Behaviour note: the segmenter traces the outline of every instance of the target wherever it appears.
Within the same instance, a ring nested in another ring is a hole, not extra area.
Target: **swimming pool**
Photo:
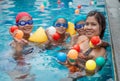
[[[65,78],[68,74],[68,69],[65,67],[56,62],[56,55],[59,51],[61,48],[62,47],[53,48],[55,49],[44,50],[44,51],[36,47],[33,48],[35,48],[34,52],[35,53],[30,56],[26,56],[26,62],[30,63],[30,65],[20,66],[16,65],[16,64],[15,60],[11,57],[10,58],[11,50],[9,43],[11,42],[12,38],[9,33],[9,27],[15,24],[15,16],[16,16],[18,12],[25,11],[31,14],[33,18],[34,23],[34,27],[33,31],[35,31],[38,27],[42,26],[44,28],[51,26],[52,22],[52,21],[58,14],[63,15],[65,15],[68,20],[72,22],[73,22],[77,15],[74,14],[74,10],[76,9],[78,4],[82,4],[82,8],[80,12],[82,14],[86,14],[90,11],[93,10],[97,10],[101,12],[105,15],[107,23],[107,28],[105,33],[104,40],[108,41],[110,44],[110,37],[109,26],[106,9],[105,10],[105,5],[104,0],[96,0],[98,1],[97,5],[89,5],[89,1],[91,0],[60,0],[65,4],[61,6],[63,7],[58,9],[57,0],[49,0],[47,1],[47,5],[45,8],[44,12],[40,11],[40,5],[45,1],[43,0],[1,0],[0,3],[0,38],[0,81],[13,81],[11,80],[15,78],[13,77],[22,74],[27,73],[30,75],[24,80],[18,80],[21,81],[58,81],[62,78]],[[78,80],[79,81],[114,81],[114,70],[112,60],[111,47],[107,48],[107,61],[105,65],[102,69],[102,70],[97,73],[93,76],[84,77]],[[69,2],[73,2],[72,6],[69,6]]]

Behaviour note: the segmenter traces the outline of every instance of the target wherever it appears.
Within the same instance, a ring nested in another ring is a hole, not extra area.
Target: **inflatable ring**
[[[75,33],[76,35],[76,32],[74,28],[74,24],[70,22],[68,22],[68,27],[66,31],[66,32],[70,33],[70,36],[74,35]]]
[[[30,36],[29,41],[39,43],[43,43],[47,41],[48,39],[47,34],[46,36],[45,30],[41,27],[40,27]]]

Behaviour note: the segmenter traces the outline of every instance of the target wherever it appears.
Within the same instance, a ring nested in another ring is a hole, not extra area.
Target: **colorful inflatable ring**
[[[44,29],[41,27],[39,28],[30,36],[29,41],[39,43],[43,43],[47,41],[48,39]]]

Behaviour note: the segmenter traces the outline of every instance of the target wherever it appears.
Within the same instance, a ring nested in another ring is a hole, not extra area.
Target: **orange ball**
[[[80,12],[79,8],[78,10],[77,8],[75,11],[75,14],[79,14]]]
[[[20,40],[23,38],[24,33],[20,30],[17,30],[13,33],[15,33],[14,37]]]
[[[78,57],[78,52],[76,50],[72,49],[68,52],[68,55],[67,53],[68,58],[73,59],[77,59]]]

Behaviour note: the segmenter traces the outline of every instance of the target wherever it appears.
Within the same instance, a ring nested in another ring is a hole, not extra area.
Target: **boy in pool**
[[[70,35],[70,34],[66,32],[66,30],[68,27],[68,20],[63,16],[58,16],[54,19],[53,26],[54,27],[56,31],[55,34],[57,34],[58,38],[57,40],[54,39],[52,35],[47,31],[49,31],[49,27],[47,30],[46,28],[46,33],[48,37],[49,41],[48,39],[47,46],[49,44],[50,46],[50,44],[54,46],[59,45],[65,45],[66,38],[67,39]]]

